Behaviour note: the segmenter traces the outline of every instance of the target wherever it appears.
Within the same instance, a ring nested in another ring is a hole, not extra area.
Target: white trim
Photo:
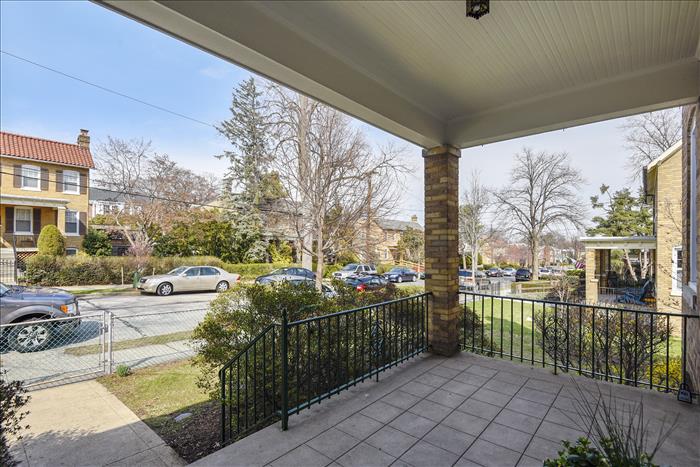
[[[13,230],[13,234],[17,234],[24,235],[24,234],[33,235],[33,208],[29,207],[14,207]],[[30,214],[29,217],[30,226],[29,231],[18,230],[17,225],[18,215],[17,217],[18,211],[29,211]]]
[[[25,195],[24,196],[16,195],[7,195],[3,194],[2,196],[3,204],[40,207],[64,208],[70,201],[66,199],[37,197]]]
[[[33,191],[41,191],[41,167],[36,165],[28,164],[22,164],[20,170],[20,187],[22,190]],[[36,180],[37,184],[37,187],[25,186],[25,179]],[[37,174],[36,178],[25,174],[25,170],[30,171],[35,171]]]
[[[678,252],[682,252],[682,246],[672,246],[671,277],[671,289],[670,296],[682,296],[682,260],[680,263],[677,261],[678,257]]]
[[[64,170],[62,176],[62,192],[66,194],[79,195],[81,194],[80,180],[81,176],[80,172],[75,170]],[[73,191],[69,190],[66,190],[66,173],[75,174],[76,182],[70,184],[74,189]]]
[[[682,140],[679,140],[670,147],[654,160],[647,165],[645,169],[650,170],[656,166],[659,165],[682,148]]]

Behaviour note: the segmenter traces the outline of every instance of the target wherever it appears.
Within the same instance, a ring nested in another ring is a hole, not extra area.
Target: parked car
[[[458,273],[459,275],[458,281],[460,289],[466,289],[469,285],[469,287],[473,288],[475,282],[472,276],[472,269],[459,269]],[[476,282],[483,283],[486,279],[486,274],[482,271],[476,270]]]
[[[496,267],[492,267],[486,271],[486,275],[489,277],[503,277],[503,272],[500,268]]]
[[[298,278],[289,280],[290,283],[297,286],[306,286],[314,288],[316,287],[315,279],[301,279]],[[322,291],[323,295],[327,298],[331,298],[336,296],[337,294],[332,288],[325,284],[322,284]]]
[[[164,275],[145,276],[141,278],[138,285],[138,289],[143,292],[150,293],[154,293],[161,296],[167,296],[175,292],[208,291],[224,292],[241,279],[238,274],[230,273],[220,268],[209,266],[183,266],[174,269]]]
[[[516,271],[515,276],[515,280],[516,282],[523,281],[528,281],[532,280],[532,274],[530,270],[526,268],[521,268]]]
[[[418,279],[419,275],[417,272],[412,269],[403,267],[395,267],[390,270],[382,275],[385,278],[391,282],[396,282],[400,283],[406,281],[414,282]]]
[[[550,275],[552,274],[552,270],[548,268],[544,267],[540,268],[539,269],[539,274],[542,275]]]
[[[79,316],[78,302],[75,296],[61,289],[15,286],[6,285],[0,282],[0,324],[27,323],[26,325],[12,326],[1,331],[2,337],[9,347],[20,352],[30,352],[42,350],[48,346],[54,338],[61,334],[72,330],[79,325],[79,319],[45,322],[49,319],[73,317]]]
[[[340,270],[333,273],[332,276],[337,279],[344,279],[354,275],[365,275],[378,274],[374,265],[354,263],[350,263],[345,266]]]
[[[375,290],[383,288],[388,284],[388,280],[381,276],[373,275],[357,275],[348,277],[343,281],[347,284],[354,287],[359,291],[371,290]]]
[[[297,279],[302,278],[311,280],[315,280],[316,276],[315,273],[308,269],[296,267],[291,267],[287,268],[283,268],[275,270],[268,274],[262,275],[255,279],[255,283],[263,283],[280,278],[287,280]]]
[[[502,268],[503,276],[508,277],[514,277],[516,272],[517,271],[513,268],[511,267],[507,267],[503,269]]]

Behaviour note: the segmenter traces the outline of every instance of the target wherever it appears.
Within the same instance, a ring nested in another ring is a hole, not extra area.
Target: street
[[[88,296],[79,298],[79,307],[81,315],[86,315],[108,311],[118,317],[122,317],[152,313],[207,309],[209,302],[219,294],[212,292],[201,292],[199,293],[182,293],[163,297],[149,294],[117,294],[109,296],[93,297]]]

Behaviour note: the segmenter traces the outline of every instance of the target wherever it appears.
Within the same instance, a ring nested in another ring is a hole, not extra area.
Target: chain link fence
[[[190,339],[192,331],[205,316],[207,309],[188,310],[126,315],[121,315],[108,311],[71,318],[28,321],[0,326],[0,368],[6,370],[5,379],[24,381],[26,386],[33,389],[71,382],[111,373],[120,365],[138,368],[187,358],[195,354]]]

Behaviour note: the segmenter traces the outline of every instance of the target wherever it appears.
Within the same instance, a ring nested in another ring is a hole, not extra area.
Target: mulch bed
[[[154,424],[148,420],[144,420],[152,429],[188,463],[193,462],[221,448],[220,437],[220,404],[215,401],[208,401],[170,414],[169,421]],[[185,411],[193,415],[180,422],[176,422],[173,418]]]

